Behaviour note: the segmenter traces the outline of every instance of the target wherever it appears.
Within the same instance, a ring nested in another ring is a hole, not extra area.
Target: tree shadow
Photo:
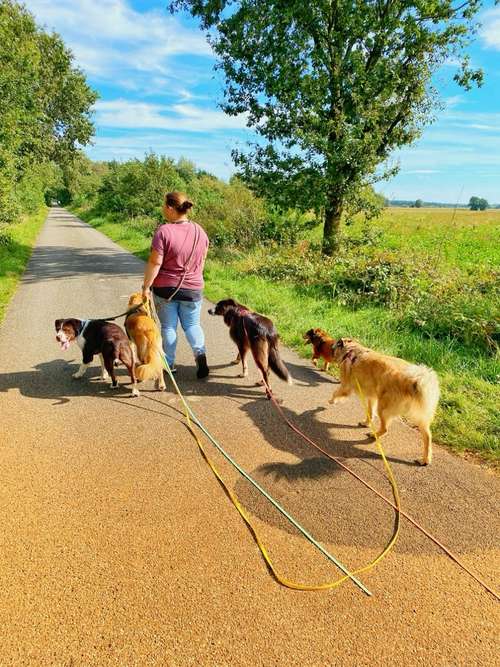
[[[112,248],[105,247],[71,248],[63,246],[39,246],[34,249],[31,259],[30,266],[23,279],[27,283],[33,283],[48,280],[66,280],[79,276],[101,274],[115,277],[132,278],[142,277],[144,269],[144,263],[129,253]],[[34,266],[37,270],[29,270]]]

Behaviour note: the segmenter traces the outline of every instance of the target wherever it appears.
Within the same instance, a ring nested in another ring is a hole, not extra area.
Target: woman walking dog
[[[143,298],[149,298],[151,289],[161,324],[163,347],[168,364],[174,370],[175,356],[177,341],[177,325],[179,320],[194,354],[199,379],[206,377],[209,373],[206,357],[205,338],[200,322],[203,289],[204,285],[203,272],[209,241],[205,231],[196,223],[189,220],[187,213],[194,206],[183,192],[171,192],[166,194],[162,210],[166,223],[160,226],[153,237],[151,251],[145,271],[142,290]]]

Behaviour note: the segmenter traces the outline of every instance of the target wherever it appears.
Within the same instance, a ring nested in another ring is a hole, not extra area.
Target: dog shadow
[[[130,395],[130,386],[119,379],[125,376],[129,380],[126,369],[118,368],[117,373],[119,380],[118,388],[111,390],[109,381],[100,380],[101,368],[98,366],[89,367],[83,379],[76,379],[71,376],[79,368],[80,362],[76,360],[55,359],[49,362],[43,362],[36,365],[30,370],[26,371],[4,373],[0,374],[0,392],[7,392],[12,389],[17,389],[23,397],[51,400],[53,405],[64,405],[74,398],[82,396],[100,396],[108,398],[116,398]]]
[[[311,366],[300,365],[292,362],[286,361],[285,363],[294,381],[295,382],[305,386],[319,386],[323,384],[338,384],[339,380],[328,373],[317,368],[310,362]]]
[[[378,548],[387,543],[394,526],[395,512],[335,462],[321,455],[288,427],[271,402],[267,400],[261,387],[239,384],[245,382],[233,376],[234,382],[223,382],[210,376],[209,381],[200,382],[194,379],[194,368],[178,367],[177,379],[184,394],[220,398],[233,401],[259,431],[264,441],[274,450],[286,454],[287,461],[269,461],[247,472],[318,539],[329,543]],[[454,511],[449,512],[451,488],[443,488],[443,475],[432,468],[423,468],[411,460],[388,455],[399,483],[405,510],[416,516],[427,516],[426,526],[451,548],[460,552],[469,552],[477,548],[494,548],[491,527],[491,508],[485,500],[483,521],[465,527],[462,518],[470,511],[468,494],[458,482],[453,489]],[[323,420],[326,406],[320,405],[304,410],[297,409],[297,399],[293,408],[286,402],[280,407],[286,417],[326,451],[360,473],[359,464],[366,466],[362,476],[389,498],[391,494],[380,459],[371,439],[365,436],[366,428],[357,424],[339,424]],[[251,514],[270,525],[294,535],[296,531],[247,480],[239,477],[233,488],[240,502]],[[395,549],[399,553],[435,552],[435,546],[404,524]],[[198,417],[211,429],[210,421],[220,417],[207,409],[211,401],[200,401],[195,410]],[[331,428],[350,432],[351,439],[332,435]],[[233,451],[238,459],[238,438],[230,431]],[[231,417],[228,412],[223,421],[230,430]],[[283,393],[290,397],[293,389],[284,388]],[[364,428],[362,439],[355,435]],[[429,501],[434,510],[429,514]]]

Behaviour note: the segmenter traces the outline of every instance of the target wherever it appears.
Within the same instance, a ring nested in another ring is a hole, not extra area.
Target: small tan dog
[[[143,304],[142,294],[138,292],[130,296],[128,304],[129,308],[142,305],[137,311],[128,315],[125,320],[125,328],[130,339],[134,345],[138,361],[141,365],[136,366],[135,373],[138,381],[141,382],[150,379],[156,379],[155,385],[158,390],[163,391],[166,387],[163,375],[163,365],[161,353],[162,347],[161,337],[154,321],[148,314]]]
[[[315,328],[307,331],[304,335],[304,342],[312,344],[313,348],[312,363],[317,367],[317,358],[323,358],[324,362],[323,370],[328,371],[330,363],[333,361],[333,353],[332,348],[335,341],[327,332],[319,328]]]
[[[418,427],[423,439],[424,449],[422,465],[430,464],[432,459],[432,438],[430,429],[439,399],[439,385],[436,373],[431,369],[422,365],[415,365],[398,358],[378,353],[351,339],[345,338],[338,340],[332,347],[334,360],[340,367],[340,387],[336,389],[329,402],[334,403],[354,392],[366,399],[369,417],[368,421],[372,420],[376,408],[380,423],[377,436],[381,437],[387,432],[390,421],[397,416],[404,416]]]

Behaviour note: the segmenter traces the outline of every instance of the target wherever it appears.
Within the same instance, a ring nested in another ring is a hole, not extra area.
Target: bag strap
[[[193,245],[189,256],[185,264],[184,270],[182,275],[173,293],[165,300],[168,301],[172,301],[174,297],[180,290],[188,272],[191,267],[190,266],[194,253],[198,244],[199,239],[200,235],[200,229],[198,224],[190,221],[190,224],[194,225],[195,230],[194,235]]]

